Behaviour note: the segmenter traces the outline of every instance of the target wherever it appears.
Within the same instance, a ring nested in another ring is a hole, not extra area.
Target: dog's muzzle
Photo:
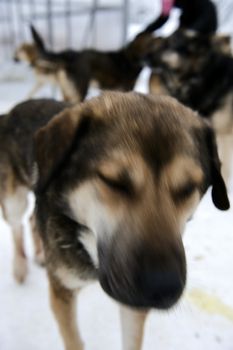
[[[119,255],[116,259],[115,253],[119,254],[113,249],[109,255],[102,252],[100,259],[99,279],[102,287],[109,295],[118,301],[129,306],[140,308],[147,308],[168,309],[176,303],[182,294],[186,280],[186,262],[183,248],[178,247],[170,253],[162,254],[157,253],[150,248],[144,250],[140,249],[139,252],[133,253],[129,252],[128,256],[123,256]]]

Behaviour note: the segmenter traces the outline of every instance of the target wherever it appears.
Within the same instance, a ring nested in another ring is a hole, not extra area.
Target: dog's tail
[[[161,15],[152,22],[144,29],[137,35],[139,36],[145,34],[149,34],[154,32],[156,30],[163,26],[167,21],[169,17],[167,16]]]
[[[54,53],[47,49],[42,38],[33,25],[30,26],[32,37],[38,52],[37,63],[44,67],[56,69],[61,62],[61,59],[59,58],[59,54]]]
[[[32,37],[37,48],[41,54],[43,54],[47,51],[46,50],[43,40],[33,25],[30,25],[30,26]]]

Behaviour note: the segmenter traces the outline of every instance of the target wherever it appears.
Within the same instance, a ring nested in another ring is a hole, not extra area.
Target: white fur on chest
[[[92,79],[90,83],[90,86],[91,88],[100,89],[100,85],[98,81],[93,79]]]
[[[76,290],[80,289],[85,286],[89,284],[90,282],[86,280],[82,280],[76,272],[75,274],[75,271],[66,267],[63,266],[58,268],[57,269],[55,273],[56,277],[58,278],[62,285],[71,290]]]

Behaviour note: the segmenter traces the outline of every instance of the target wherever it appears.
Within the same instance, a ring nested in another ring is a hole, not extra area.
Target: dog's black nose
[[[181,295],[184,288],[185,282],[185,277],[177,267],[165,267],[160,269],[147,266],[147,267],[142,270],[140,275],[138,278],[138,287],[140,292],[141,298],[137,301],[146,307],[153,307],[161,309],[166,309],[170,307],[178,300]]]
[[[177,302],[183,291],[186,280],[186,264],[184,250],[179,248],[177,249],[172,249],[168,254],[160,256],[152,251],[138,252],[131,261],[126,264],[124,259],[117,259],[110,258],[104,266],[100,266],[100,282],[104,290],[115,299],[129,306],[141,308],[147,308],[168,309]]]
[[[17,56],[14,56],[13,58],[14,62],[19,62],[20,61]]]

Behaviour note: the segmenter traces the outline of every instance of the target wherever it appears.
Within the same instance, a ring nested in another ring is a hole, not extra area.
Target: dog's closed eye
[[[125,172],[123,172],[116,177],[116,178],[108,176],[100,172],[97,173],[99,179],[112,190],[120,193],[124,195],[126,195],[131,196],[133,193],[133,185],[129,175]]]
[[[197,188],[197,184],[192,181],[190,181],[185,184],[174,190],[172,190],[172,196],[175,201],[175,202],[179,202],[183,201],[187,199],[194,193]]]

